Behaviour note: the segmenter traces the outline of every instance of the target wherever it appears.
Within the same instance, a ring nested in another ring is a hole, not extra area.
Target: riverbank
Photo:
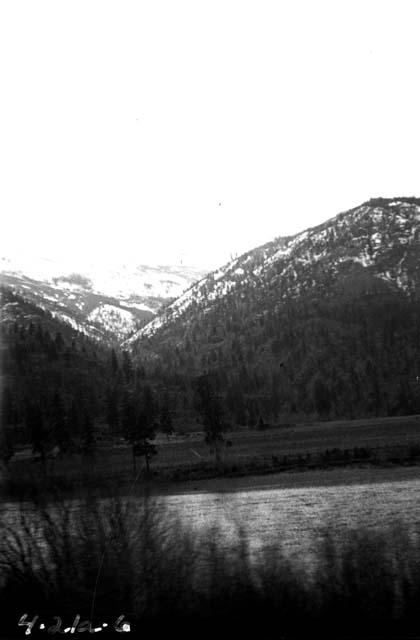
[[[297,467],[291,470],[269,471],[262,470],[258,473],[237,473],[229,476],[220,469],[210,469],[207,476],[194,478],[168,480],[155,475],[147,477],[140,470],[137,475],[129,474],[119,478],[100,478],[87,474],[80,477],[77,484],[66,481],[66,478],[52,478],[12,479],[9,483],[5,482],[0,488],[0,500],[5,501],[29,497],[36,495],[54,500],[56,496],[75,498],[90,495],[100,497],[112,497],[147,494],[152,496],[206,493],[223,493],[258,490],[266,488],[284,490],[296,488],[380,483],[416,479],[420,479],[420,464],[416,462],[402,464],[389,464],[381,466],[368,463],[362,464],[309,469],[305,467]]]
[[[283,472],[233,477],[215,477],[191,481],[181,481],[164,484],[149,484],[149,489],[154,495],[202,493],[215,493],[260,490],[265,488],[276,489],[288,489],[310,487],[332,486],[379,483],[416,479],[420,479],[420,465],[379,467],[370,465],[355,467],[346,467],[311,470],[296,470],[292,472]]]

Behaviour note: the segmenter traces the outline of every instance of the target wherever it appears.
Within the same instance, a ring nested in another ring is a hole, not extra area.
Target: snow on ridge
[[[363,266],[366,267],[370,266],[374,264],[374,260],[369,256],[365,253],[361,253],[357,256],[352,256],[348,258],[350,260],[354,262],[359,263]]]
[[[362,205],[355,209],[343,213],[312,229],[308,229],[288,239],[283,239],[282,244],[275,250],[276,242],[271,244],[270,251],[250,252],[242,257],[236,258],[191,287],[165,310],[163,314],[154,319],[133,336],[129,342],[133,342],[139,338],[152,336],[163,326],[178,318],[194,302],[200,304],[220,299],[237,286],[237,275],[243,276],[242,281],[251,284],[246,278],[247,271],[241,267],[252,261],[257,261],[257,266],[252,270],[257,279],[252,278],[252,283],[257,282],[259,277],[264,277],[264,271],[279,260],[280,273],[276,273],[276,278],[297,276],[294,266],[312,264],[329,257],[334,258],[333,269],[341,262],[350,261],[361,265],[366,268],[376,264],[378,253],[388,240],[388,234],[382,231],[384,224],[392,220],[397,222],[396,234],[408,233],[406,223],[420,220],[420,206],[402,202],[405,212],[393,211],[392,213],[382,206]],[[361,224],[362,236],[355,232],[353,240],[360,244],[356,251],[353,243],[349,249],[351,255],[343,256],[336,255],[336,245],[337,239],[345,243],[351,238],[352,232],[359,222]],[[400,287],[406,286],[400,264],[400,273],[391,279]],[[331,253],[327,242],[331,237],[335,242]],[[415,238],[416,233],[411,226],[411,238]],[[300,283],[296,282],[293,290],[298,291]],[[203,307],[204,312],[209,309],[208,305]],[[365,230],[373,230],[371,235]],[[394,226],[389,227],[394,233]],[[370,241],[369,248],[366,240]],[[373,222],[373,227],[368,222]]]
[[[82,332],[86,335],[90,335],[88,331],[86,330],[84,326],[79,323],[73,318],[72,317],[65,314],[53,311],[51,311],[52,316],[68,324],[78,331]]]
[[[317,262],[326,255],[326,251],[324,250],[317,254],[315,253],[310,254],[308,251],[305,259],[300,259],[299,261],[305,263],[303,264],[307,264],[311,262]]]
[[[307,230],[298,234],[288,241],[285,246],[281,247],[269,258],[264,261],[265,265],[270,265],[277,261],[278,259],[290,256],[294,249],[308,237],[311,231]]]
[[[389,270],[384,271],[386,272],[379,273],[376,275],[380,278],[388,282],[394,282],[394,277],[393,279],[392,275]]]
[[[221,268],[212,274],[214,279],[217,280],[218,280],[226,275],[226,268]]]
[[[55,278],[54,277],[54,281],[49,282],[49,286],[60,291],[64,290],[74,292],[82,292],[86,290],[86,286],[80,283],[71,282],[64,276]]]
[[[408,202],[396,201],[395,205],[393,204],[395,203],[389,203],[388,207],[389,206],[394,206],[397,205],[403,208],[413,207],[411,206],[413,206],[413,203]],[[416,205],[414,205],[414,206],[418,206]]]
[[[140,338],[143,337],[150,337],[163,325],[166,318],[163,316],[158,316],[138,331],[132,336],[123,342],[122,347],[126,347],[132,344]]]
[[[233,267],[241,263],[240,259],[236,258],[194,285],[173,302],[165,311],[150,322],[127,341],[128,345],[143,337],[152,337],[166,322],[177,319],[194,301],[201,302],[204,296],[200,289],[207,283],[212,285],[205,298],[211,302],[225,296],[237,285],[233,280],[229,280],[229,272],[240,275],[245,275],[244,269],[240,267],[233,271]],[[306,230],[293,237],[277,250],[269,258],[265,257],[262,263],[254,269],[254,275],[259,276],[265,268],[280,259],[290,257],[299,246],[307,239],[323,242],[329,231],[333,226],[334,219],[329,226],[317,231]],[[327,253],[323,250],[318,253],[308,254],[304,257],[300,257],[299,261],[305,264],[311,261],[318,261]],[[353,259],[366,266],[369,260],[367,256],[362,256]],[[252,259],[252,255],[248,255],[242,262],[244,265]],[[367,207],[361,207],[361,213],[366,211]]]
[[[124,301],[125,306],[132,308],[135,308],[141,311],[147,311],[153,313],[155,316],[155,311],[145,304],[139,303],[134,302]]]
[[[37,306],[45,311],[49,311],[53,317],[70,326],[74,329],[83,334],[89,337],[94,337],[95,335],[94,331],[91,330],[81,323],[77,322],[74,318],[64,313],[56,311],[50,309],[45,305],[41,303],[37,302]]]
[[[101,304],[90,313],[87,318],[88,322],[96,323],[106,330],[123,337],[135,329],[136,325],[136,317],[133,312],[110,304]]]
[[[134,314],[128,310],[118,307],[114,305],[106,304],[101,304],[91,312],[88,316],[88,320],[95,321],[106,315],[113,317],[118,318],[123,321],[132,321],[134,318]]]
[[[208,278],[204,278],[188,289],[170,305],[165,309],[161,315],[157,316],[125,342],[124,345],[129,345],[131,344],[141,337],[150,337],[168,320],[177,318],[185,311],[194,299],[194,295],[195,291],[199,291],[200,287]]]
[[[84,283],[69,282],[68,278],[73,274],[77,274],[90,281],[88,289],[93,293],[119,298],[134,295],[142,295],[146,297],[177,297],[194,282],[206,273],[201,269],[179,265],[169,265],[164,267],[148,266],[133,264],[115,265],[87,263],[81,265],[77,259],[71,264],[69,260],[55,260],[26,255],[0,257],[0,271],[6,274],[23,276],[49,284],[52,288],[77,292],[86,290]]]
[[[221,268],[198,281],[185,291],[157,317],[152,320],[124,343],[126,345],[132,344],[138,339],[142,337],[151,337],[165,324],[170,321],[179,318],[188,308],[194,301],[201,302],[205,299],[210,302],[212,302],[228,294],[236,285],[236,279],[229,278],[230,273],[241,275],[245,274],[244,268],[240,267],[233,271],[234,267],[241,262],[240,258],[234,258]],[[252,255],[248,255],[241,263],[245,264],[252,259]],[[255,275],[262,267],[258,267],[254,271]]]

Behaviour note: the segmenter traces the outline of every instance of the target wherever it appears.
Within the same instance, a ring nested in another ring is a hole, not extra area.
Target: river
[[[217,526],[220,545],[228,546],[236,542],[239,530],[245,531],[255,554],[262,549],[282,547],[288,555],[311,562],[327,530],[335,539],[344,540],[350,531],[359,528],[385,533],[398,524],[413,532],[420,530],[420,478],[414,476],[397,480],[386,480],[387,473],[376,482],[373,474],[359,474],[364,479],[358,481],[357,474],[344,475],[345,484],[333,482],[328,486],[322,483],[318,486],[284,487],[266,485],[256,489],[212,492],[188,493],[164,496],[163,500],[166,508],[199,533]]]
[[[162,491],[156,498],[158,507],[176,517],[197,536],[213,530],[219,546],[226,549],[237,544],[241,531],[247,536],[253,556],[257,558],[261,550],[282,548],[287,555],[311,565],[327,530],[336,540],[345,539],[350,530],[360,527],[385,533],[397,524],[412,532],[420,531],[420,485],[419,468],[404,470],[351,470],[311,474],[292,474],[266,478],[226,481],[219,480],[182,486],[176,491]],[[3,519],[19,529],[19,511],[17,503],[5,502],[2,511]],[[141,495],[131,495],[130,500],[133,509],[142,503]],[[73,499],[72,504],[76,511],[81,502]],[[23,504],[29,511],[32,506]],[[111,502],[107,497],[102,503]]]

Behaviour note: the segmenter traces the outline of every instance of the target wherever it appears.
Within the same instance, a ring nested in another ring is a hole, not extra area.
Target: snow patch
[[[126,302],[125,304],[128,306],[132,308],[135,308],[142,311],[147,311],[152,313],[155,314],[155,312],[148,306],[144,304],[140,303]]]
[[[364,267],[367,267],[372,265],[373,263],[374,265],[374,260],[369,256],[365,253],[362,253],[357,256],[353,256],[348,259],[352,260],[352,261],[360,264]]]
[[[130,333],[136,329],[136,317],[131,311],[108,304],[101,304],[88,315],[87,320],[90,322],[98,324],[107,331],[111,332],[121,338],[125,337]]]

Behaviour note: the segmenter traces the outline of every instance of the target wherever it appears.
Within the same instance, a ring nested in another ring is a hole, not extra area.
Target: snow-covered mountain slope
[[[0,257],[0,282],[74,327],[90,336],[106,338],[113,341],[119,341],[126,338],[150,320],[162,306],[177,297],[197,279],[204,275],[201,271],[190,267],[174,266],[157,267],[131,264],[117,265],[104,265],[96,264],[78,265],[81,270],[76,270],[75,265],[36,257],[9,257]]]
[[[87,316],[87,320],[91,323],[99,325],[108,332],[114,335],[121,341],[126,335],[131,333],[135,329],[137,318],[134,312],[109,304],[100,304]]]
[[[198,313],[207,313],[224,298],[249,299],[257,291],[262,302],[265,295],[278,300],[293,298],[311,290],[321,294],[337,286],[356,286],[356,280],[367,276],[374,279],[376,284],[381,280],[406,293],[411,293],[418,289],[420,281],[420,199],[414,198],[383,199],[379,197],[337,216],[318,226],[290,237],[280,237],[231,261],[220,269],[208,275],[192,286],[153,320],[141,329],[126,342],[127,347],[144,338],[151,337],[178,322],[192,323]]]

